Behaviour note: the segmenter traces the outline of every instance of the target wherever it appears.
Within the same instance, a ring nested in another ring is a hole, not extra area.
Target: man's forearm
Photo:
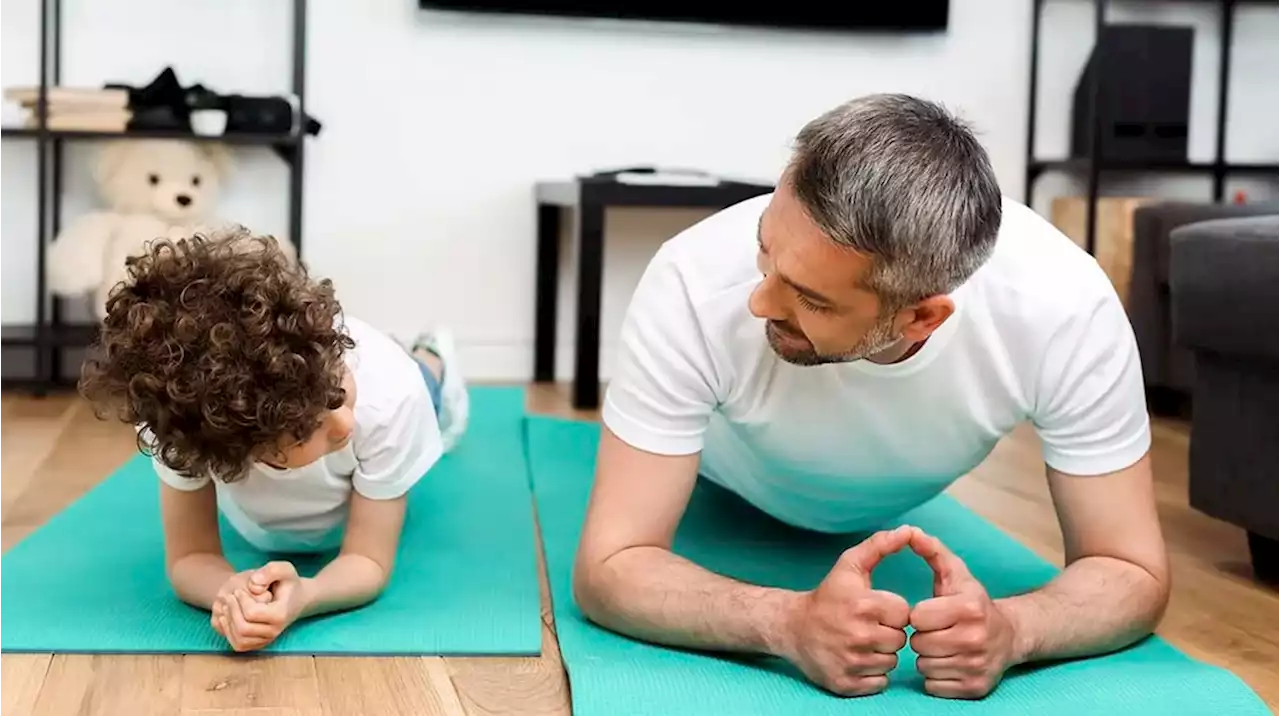
[[[369,603],[379,595],[385,586],[388,576],[382,566],[375,561],[360,554],[346,553],[338,556],[313,577],[301,580],[306,601],[299,617],[305,617],[353,608]]]
[[[187,555],[176,561],[169,569],[169,578],[174,591],[181,600],[189,604],[206,610],[210,609],[220,589],[236,572],[222,554],[196,553]]]
[[[797,596],[795,592],[746,584],[711,572],[662,548],[644,546],[625,549],[578,576],[577,601],[587,616],[604,627],[643,640],[684,648],[784,655],[787,616]]]
[[[997,600],[996,604],[1011,622],[1014,630],[1013,663],[1091,656],[1123,648],[1152,633],[1163,614],[1168,594],[1168,585],[1150,572],[1132,563],[1107,557],[1087,557],[1074,562],[1057,577],[1040,589],[1026,594]]]

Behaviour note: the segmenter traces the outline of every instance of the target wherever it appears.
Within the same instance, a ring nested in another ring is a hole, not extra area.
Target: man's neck
[[[882,365],[889,365],[902,362],[910,358],[918,352],[923,346],[928,338],[924,340],[910,343],[900,342],[875,355],[868,357],[867,360]]]

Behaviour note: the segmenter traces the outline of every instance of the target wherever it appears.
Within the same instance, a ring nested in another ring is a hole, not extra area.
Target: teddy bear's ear
[[[120,168],[128,154],[129,146],[128,141],[115,141],[104,144],[100,150],[94,170],[94,178],[98,186],[103,187],[108,186],[114,175]]]
[[[225,146],[214,143],[203,143],[201,148],[214,166],[217,172],[220,177],[224,177],[232,170],[233,159],[231,153]]]

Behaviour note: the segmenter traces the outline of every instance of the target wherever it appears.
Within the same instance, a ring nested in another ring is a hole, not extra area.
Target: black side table
[[[639,206],[662,208],[705,208],[719,210],[774,190],[770,185],[729,182],[708,186],[629,184],[616,181],[612,175],[578,177],[570,181],[538,182],[535,189],[538,212],[535,315],[534,382],[546,383],[554,380],[557,321],[557,290],[559,279],[559,240],[563,208],[576,212],[576,239],[579,243],[575,364],[572,394],[572,405],[580,410],[600,407],[599,353],[605,214],[608,207]]]

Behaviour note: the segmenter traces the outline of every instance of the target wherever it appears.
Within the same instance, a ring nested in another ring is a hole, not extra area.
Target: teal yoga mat
[[[412,491],[396,569],[382,597],[363,608],[298,622],[264,651],[297,654],[395,655],[531,655],[540,652],[540,607],[530,495],[524,454],[524,393],[521,389],[474,388],[468,434]],[[0,649],[11,651],[106,653],[195,653],[227,651],[226,643],[209,627],[208,614],[177,601],[166,581],[158,506],[158,482],[147,459],[140,455],[0,557],[3,621]],[[233,564],[243,570],[268,560],[223,525],[224,547]],[[330,555],[294,563],[313,573]]]
[[[1157,637],[1113,655],[1010,672],[996,691],[981,701],[944,700],[924,694],[909,646],[903,650],[887,691],[874,696],[844,700],[810,685],[785,662],[753,657],[730,657],[665,648],[625,638],[588,623],[574,605],[571,592],[572,561],[590,489],[598,427],[593,424],[546,418],[529,418],[529,458],[563,662],[568,672],[575,716],[662,714],[666,716],[780,714],[877,716],[956,713],[1061,716],[1088,714],[1206,714],[1270,714],[1269,708],[1232,673],[1190,659]],[[860,540],[860,536],[820,536],[796,531],[768,518],[720,489],[700,484],[679,528],[675,551],[718,572],[754,583],[805,589],[817,584],[844,549]],[[1034,588],[1051,578],[1057,570],[951,498],[942,496],[902,516],[901,520],[924,528],[946,542],[996,597]],[[878,588],[896,591],[913,603],[930,595],[933,575],[914,554],[900,553],[885,560],[872,576]]]

